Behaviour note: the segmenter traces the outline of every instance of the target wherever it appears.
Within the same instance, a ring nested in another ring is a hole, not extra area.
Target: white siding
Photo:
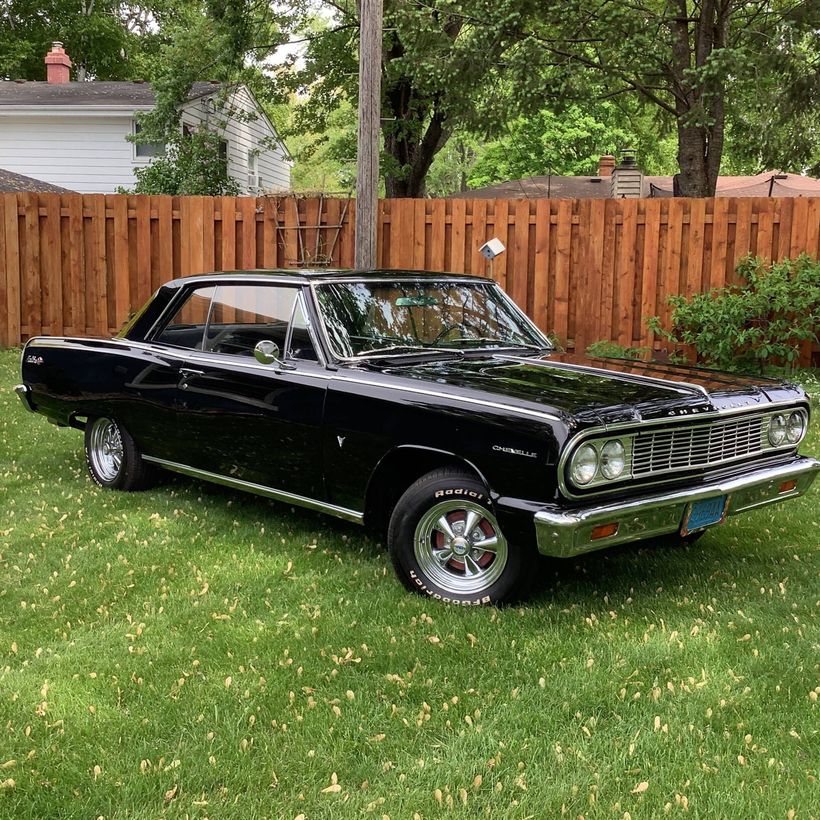
[[[72,115],[46,116],[19,112],[0,116],[0,167],[81,193],[114,193],[118,186],[131,187],[135,184],[132,168],[146,164],[146,160],[134,161],[134,145],[125,139],[131,132],[133,116],[129,113],[116,116]]]
[[[248,150],[258,150],[258,165],[259,187],[262,191],[289,190],[291,162],[264,114],[260,112],[250,94],[242,87],[231,94],[226,106],[228,111],[233,108],[257,116],[247,122],[230,118],[225,127],[215,128],[228,143],[228,172],[240,185],[240,192],[254,194],[259,191],[248,189]],[[191,125],[206,123],[212,128],[225,119],[225,114],[214,110],[209,97],[200,97],[183,108],[182,121]]]
[[[101,116],[87,113],[54,114],[52,108],[47,116],[36,112],[0,112],[0,167],[81,193],[115,193],[118,187],[132,188],[136,182],[133,169],[149,164],[150,157],[136,158],[133,144],[126,139],[132,132],[134,116],[132,111]],[[289,190],[291,162],[264,114],[260,112],[250,94],[242,87],[231,94],[228,106],[257,115],[248,122],[229,120],[226,126],[217,128],[228,143],[228,170],[240,187],[240,193],[259,193],[248,188],[248,150],[258,150],[259,190]],[[225,117],[215,112],[209,97],[200,97],[183,108],[183,122],[193,125],[207,123],[213,128]]]

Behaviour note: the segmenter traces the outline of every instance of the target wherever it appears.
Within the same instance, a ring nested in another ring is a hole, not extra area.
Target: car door
[[[305,314],[299,287],[280,284],[227,284],[216,286],[201,350],[186,350],[180,372],[178,404],[178,436],[184,452],[184,464],[217,476],[319,500],[324,498],[320,442],[327,374],[308,332],[294,327]],[[254,356],[254,347],[262,341],[275,343],[281,355],[269,364],[260,363]]]
[[[127,355],[118,355],[113,364],[113,372],[123,387],[122,397],[112,409],[114,416],[121,421],[133,437],[144,454],[149,458],[176,461],[180,458],[180,445],[177,432],[180,370],[183,364],[185,351],[201,347],[210,306],[216,288],[209,285],[201,285],[184,290],[170,307],[170,312],[160,329],[149,339],[132,345]],[[130,344],[127,340],[120,343],[122,347],[128,348]]]

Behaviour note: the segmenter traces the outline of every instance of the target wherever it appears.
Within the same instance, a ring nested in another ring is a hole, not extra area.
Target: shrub
[[[762,372],[768,366],[781,365],[791,369],[797,364],[802,342],[817,341],[820,324],[820,262],[802,254],[797,259],[767,264],[758,259],[748,258],[741,262],[737,271],[742,280],[741,284],[694,295],[688,300],[682,296],[671,296],[668,301],[673,307],[671,332],[661,327],[659,317],[650,318],[649,325],[654,331],[674,344],[694,346],[700,360],[721,369],[756,369]]]
[[[224,195],[236,195],[239,189],[235,181],[229,176],[226,159],[222,154],[219,135],[205,130],[198,130],[188,135],[175,134],[166,147],[166,153],[153,159],[146,167],[135,170],[137,182],[133,192],[138,194],[201,195],[209,196]]]

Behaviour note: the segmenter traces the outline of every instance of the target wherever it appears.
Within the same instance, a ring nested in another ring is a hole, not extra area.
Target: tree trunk
[[[713,0],[704,0],[697,20],[691,31],[686,0],[677,0],[675,18],[672,22],[673,31],[671,81],[674,90],[678,140],[679,190],[683,197],[711,197],[715,195],[724,144],[725,116],[725,81],[719,76],[702,79],[692,75],[692,70],[704,69],[714,50],[726,47],[730,12],[728,3],[717,3]]]

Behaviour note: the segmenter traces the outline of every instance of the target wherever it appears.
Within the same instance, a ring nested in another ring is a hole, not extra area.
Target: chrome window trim
[[[644,487],[648,482],[662,484],[678,480],[679,473],[718,470],[726,466],[745,460],[757,458],[763,459],[796,450],[807,433],[810,412],[806,404],[793,400],[771,402],[766,405],[740,408],[725,408],[714,413],[705,413],[701,415],[649,420],[645,422],[629,422],[588,428],[570,439],[566,444],[558,462],[558,484],[562,494],[567,498],[580,499],[592,498],[605,493],[610,486],[622,486],[624,481],[635,481],[634,487]],[[689,466],[664,470],[634,478],[630,475],[611,480],[597,481],[586,486],[601,488],[594,491],[585,491],[583,487],[574,493],[567,480],[567,470],[570,459],[579,446],[591,438],[604,440],[627,437],[613,432],[614,430],[630,428],[633,440],[646,426],[673,425],[686,423],[707,425],[720,419],[757,411],[764,420],[787,409],[803,411],[806,421],[803,436],[797,443],[765,448],[761,452],[741,455],[700,467]]]
[[[362,523],[364,519],[364,514],[354,510],[274,488],[192,467],[187,465],[143,454],[142,458],[146,461],[157,464],[169,470],[229,487],[246,491],[288,503],[293,503],[306,508],[321,512],[327,513],[354,523]]]

